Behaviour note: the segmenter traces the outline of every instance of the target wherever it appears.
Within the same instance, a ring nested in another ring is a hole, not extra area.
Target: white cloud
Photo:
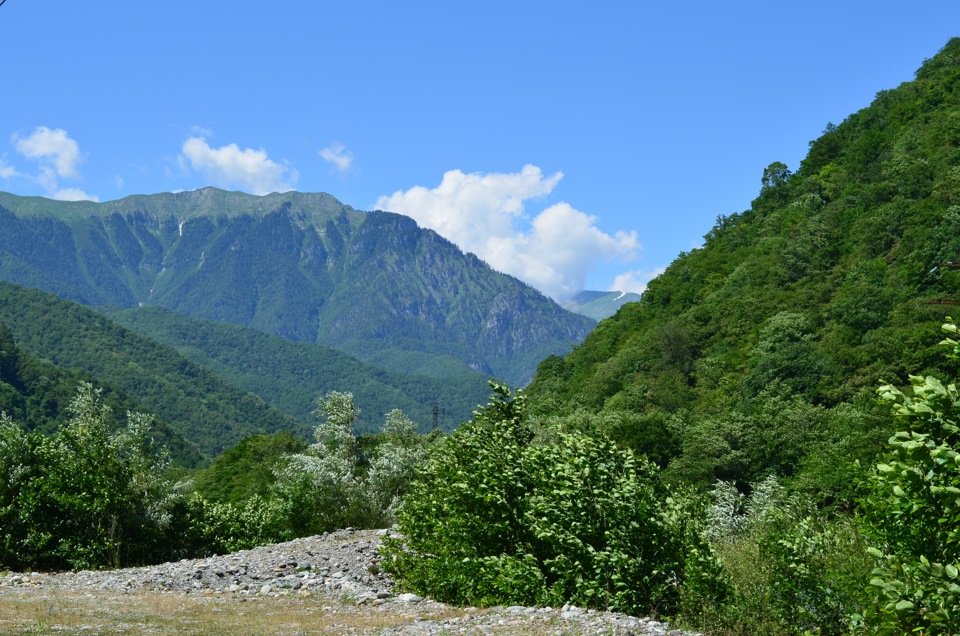
[[[234,143],[218,148],[212,148],[203,137],[190,137],[183,143],[182,152],[193,168],[202,172],[207,179],[222,187],[238,187],[258,195],[292,190],[298,177],[298,173],[269,159],[265,150],[241,149]]]
[[[4,160],[0,159],[0,178],[7,179],[19,176],[19,173],[14,167],[7,164]]]
[[[641,294],[645,291],[649,282],[664,272],[666,267],[659,267],[649,271],[637,270],[624,272],[616,277],[609,291],[616,291]]]
[[[344,145],[338,142],[336,142],[318,152],[319,155],[326,161],[334,166],[341,174],[347,172],[352,168],[353,160],[353,154],[345,149]]]
[[[71,201],[82,200],[99,201],[98,197],[72,187],[60,188],[60,179],[80,179],[79,165],[82,159],[78,143],[62,129],[51,129],[45,126],[38,126],[31,135],[24,137],[14,134],[12,138],[16,151],[25,157],[37,161],[39,173],[35,175],[19,173],[15,169],[0,162],[0,177],[22,176],[38,183],[47,191],[47,196],[55,199]]]
[[[14,135],[15,149],[23,156],[43,162],[60,177],[79,178],[78,164],[81,158],[79,147],[76,141],[69,137],[65,130],[61,129],[52,130],[44,126],[38,126],[30,136],[24,138]]]
[[[63,201],[79,201],[86,200],[98,202],[99,198],[95,195],[91,195],[79,189],[73,188],[63,188],[51,193],[50,194],[50,198]]]
[[[420,186],[378,198],[374,207],[409,215],[421,225],[437,231],[466,251],[473,252],[496,269],[515,276],[557,299],[568,297],[582,290],[587,275],[596,262],[617,259],[633,259],[641,248],[635,232],[618,232],[612,236],[596,227],[597,218],[561,202],[544,209],[531,219],[524,214],[525,202],[549,194],[564,176],[560,172],[546,178],[537,166],[527,165],[518,173],[465,174],[458,170],[446,172],[440,185],[433,189]]]

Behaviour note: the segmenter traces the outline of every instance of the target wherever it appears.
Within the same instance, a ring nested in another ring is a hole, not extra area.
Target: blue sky
[[[0,9],[4,94],[0,102],[0,189],[23,195],[110,200],[133,194],[186,190],[210,185],[259,194],[275,190],[325,191],[357,209],[383,208],[408,214],[491,263],[560,299],[581,288],[640,290],[649,277],[698,244],[718,215],[745,210],[757,194],[763,167],[780,160],[794,170],[823,128],[868,105],[877,92],[911,79],[916,68],[960,31],[960,2],[877,2],[531,2],[274,2],[170,0],[163,2],[7,0]]]

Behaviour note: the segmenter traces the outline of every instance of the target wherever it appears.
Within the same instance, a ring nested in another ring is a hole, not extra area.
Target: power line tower
[[[439,408],[438,402],[434,402],[434,403],[431,409],[431,413],[433,422],[433,431],[440,430],[440,423],[442,419],[445,415],[445,409]]]

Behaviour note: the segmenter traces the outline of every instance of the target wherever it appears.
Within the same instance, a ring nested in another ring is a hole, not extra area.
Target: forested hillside
[[[640,302],[625,305],[615,316],[600,323],[583,344],[565,357],[544,360],[530,389],[531,399],[546,411],[606,413],[646,419],[623,434],[644,440],[654,434],[643,427],[672,431],[674,442],[656,452],[664,464],[690,453],[710,435],[693,422],[735,412],[748,419],[764,412],[776,397],[817,409],[870,398],[879,381],[905,384],[909,373],[953,374],[956,362],[945,360],[937,347],[940,325],[960,298],[960,271],[941,264],[960,260],[960,40],[954,40],[918,70],[915,80],[878,94],[872,104],[837,125],[829,124],[795,172],[778,162],[763,170],[759,195],[748,210],[719,217],[700,248],[681,255],[645,292]],[[724,416],[728,423],[711,453],[719,463],[702,476],[756,475],[775,467],[762,462],[749,471],[718,465],[742,460],[718,459],[723,453],[769,455],[772,449]],[[799,436],[811,443],[825,432],[815,426]],[[794,449],[795,459],[777,468],[791,472],[805,451]]]
[[[103,403],[114,412],[123,415],[129,412],[151,412],[144,405],[111,387],[85,371],[69,371],[37,358],[18,346],[7,328],[0,321],[0,412],[20,424],[26,431],[53,434],[68,421],[69,404],[75,399],[80,383],[88,383],[102,388]],[[168,450],[173,461],[180,466],[194,466],[200,463],[202,458],[195,446],[173,431],[161,419],[153,418],[149,434],[156,442]]]
[[[436,426],[447,432],[468,419],[477,405],[484,403],[489,391],[485,377],[470,370],[444,378],[391,373],[361,362],[337,350],[314,343],[295,342],[247,328],[188,317],[157,307],[145,307],[127,310],[102,309],[110,318],[122,325],[174,348],[183,355],[237,387],[257,395],[274,407],[308,425],[314,425],[315,398],[330,391],[350,391],[362,413],[356,427],[362,433],[377,430],[385,413],[399,408],[426,431]]]
[[[24,289],[8,283],[0,283],[0,323],[8,328],[13,340],[29,353],[71,371],[84,371],[129,395],[158,415],[179,435],[194,444],[206,457],[214,456],[249,435],[289,430],[306,437],[311,427],[271,407],[258,397],[236,388],[180,355],[174,350],[120,326],[93,310],[40,291]]]
[[[563,353],[587,334],[594,321],[568,312],[521,281],[498,273],[432,231],[421,229],[408,217],[379,211],[364,213],[343,205],[328,195],[291,192],[260,197],[206,188],[193,192],[130,197],[108,203],[66,202],[0,193],[0,279],[37,288],[80,303],[130,308],[140,305],[158,305],[186,315],[241,325],[293,340],[326,344],[389,370],[445,377],[471,369],[519,384],[529,382],[538,361],[551,353]]]

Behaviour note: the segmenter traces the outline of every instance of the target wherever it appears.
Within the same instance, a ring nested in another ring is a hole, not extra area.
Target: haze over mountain
[[[585,337],[595,322],[566,311],[528,285],[490,269],[483,262],[406,217],[381,211],[361,212],[343,205],[329,195],[291,192],[258,196],[206,188],[192,192],[134,196],[106,203],[58,201],[0,193],[0,278],[22,285],[39,288],[83,304],[124,306],[157,305],[186,315],[245,326],[288,339],[329,345],[389,370],[447,377],[474,371],[524,385],[542,357],[566,351]]]
[[[613,315],[625,304],[629,302],[639,302],[641,294],[616,291],[582,291],[563,303],[563,307],[568,310],[588,317],[598,321]]]

